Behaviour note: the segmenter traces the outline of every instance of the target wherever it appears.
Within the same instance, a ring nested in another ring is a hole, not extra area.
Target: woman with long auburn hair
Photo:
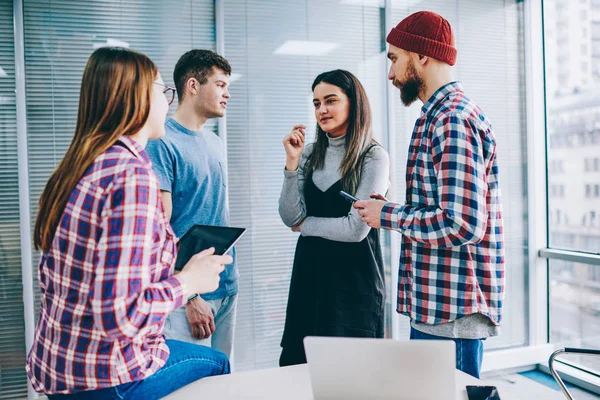
[[[279,202],[279,213],[284,223],[294,231],[301,233],[296,249],[289,295],[280,362],[282,366],[306,362],[302,339],[308,335],[382,338],[384,334],[384,314],[385,292],[384,268],[379,239],[379,232],[362,223],[360,217],[349,201],[339,194],[342,190],[355,197],[366,199],[374,192],[385,193],[389,185],[389,157],[385,150],[372,139],[371,112],[366,92],[357,78],[348,71],[336,70],[319,74],[312,86],[317,123],[316,142],[304,149],[305,129],[304,125],[296,125],[283,142],[287,157],[282,191]]]
[[[96,50],[89,59],[83,74],[76,128],[71,145],[46,185],[39,202],[39,212],[34,231],[34,245],[41,253],[38,273],[41,296],[40,312],[33,345],[28,357],[26,368],[34,389],[47,394],[49,399],[107,399],[160,398],[202,377],[229,373],[229,362],[223,354],[210,348],[165,339],[162,333],[166,317],[194,294],[210,292],[218,288],[219,274],[232,259],[228,256],[217,256],[212,249],[195,255],[178,275],[173,275],[176,252],[175,236],[163,211],[158,183],[145,150],[146,141],[164,136],[164,122],[175,90],[165,85],[155,65],[147,56],[129,49],[104,47]]]

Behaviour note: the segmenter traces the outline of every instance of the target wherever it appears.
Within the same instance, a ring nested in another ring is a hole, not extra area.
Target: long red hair
[[[144,54],[125,48],[102,47],[93,52],[88,61],[83,74],[76,127],[72,142],[64,157],[49,179],[39,201],[39,210],[34,231],[34,247],[45,252],[49,251],[57,228],[69,198],[79,181],[95,159],[110,148],[123,135],[134,135],[144,126],[149,116],[152,86],[158,72],[156,65]]]

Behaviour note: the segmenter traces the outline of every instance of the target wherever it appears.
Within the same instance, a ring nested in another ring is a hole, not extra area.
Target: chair
[[[549,361],[549,368],[554,378],[560,387],[563,393],[568,400],[574,400],[574,399],[563,382],[558,373],[554,367],[554,363],[557,356],[564,354],[571,354],[594,355],[600,355],[600,350],[589,349],[567,348],[557,350],[550,356]]]

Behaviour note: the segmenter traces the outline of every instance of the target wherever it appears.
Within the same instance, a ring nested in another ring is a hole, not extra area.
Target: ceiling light
[[[105,43],[97,43],[93,44],[94,49],[96,49],[102,47],[120,47],[129,48],[129,43],[127,42],[116,39],[111,38],[107,38]]]
[[[339,47],[338,43],[314,41],[310,41],[288,40],[275,51],[274,54],[288,55],[311,56],[320,56],[328,53]]]

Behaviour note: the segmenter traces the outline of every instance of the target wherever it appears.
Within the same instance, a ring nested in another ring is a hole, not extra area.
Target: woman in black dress
[[[368,199],[372,193],[385,193],[389,185],[389,158],[385,150],[372,139],[370,106],[364,88],[355,76],[344,70],[335,70],[318,75],[312,86],[317,123],[315,143],[304,148],[305,130],[304,125],[296,125],[283,142],[287,157],[282,191],[279,203],[279,213],[284,223],[295,231],[301,233],[296,249],[288,302],[286,320],[282,342],[281,366],[306,363],[303,340],[307,336],[333,336],[382,338],[384,334],[385,285],[383,260],[379,240],[379,232],[362,223],[352,204],[338,193],[342,190],[360,199]]]

